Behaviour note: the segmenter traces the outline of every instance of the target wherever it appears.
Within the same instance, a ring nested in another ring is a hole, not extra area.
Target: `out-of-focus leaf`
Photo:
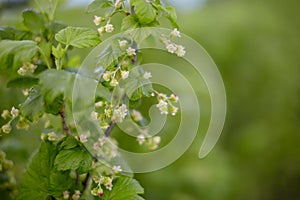
[[[112,2],[108,0],[94,0],[93,2],[89,4],[87,10],[85,11],[89,13],[94,12],[102,8],[112,7],[114,6]]]
[[[32,41],[25,40],[21,41],[6,40],[2,40],[1,42],[0,40],[0,70],[12,69],[16,69],[22,66],[24,62],[27,62],[31,60],[36,53],[37,53],[38,49],[37,45]]]
[[[26,9],[28,10],[23,11],[22,15],[23,17],[23,24],[30,30],[38,31],[44,28],[45,21],[43,20],[43,16],[35,11],[31,9]]]
[[[134,6],[134,10],[139,22],[142,24],[148,24],[154,21],[156,18],[157,13],[155,9],[152,5],[152,4],[144,0],[135,0],[132,2],[132,6]]]
[[[17,78],[12,80],[7,83],[7,87],[10,88],[29,88],[34,85],[38,84],[39,80],[38,78],[30,77],[20,77],[22,78]]]

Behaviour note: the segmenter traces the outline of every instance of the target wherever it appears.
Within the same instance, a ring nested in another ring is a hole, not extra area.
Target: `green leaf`
[[[173,27],[177,28],[179,27],[177,23],[177,17],[175,8],[174,8],[170,6],[164,7],[160,5],[156,5],[158,9],[164,12],[167,18],[171,23]]]
[[[105,69],[110,66],[116,64],[120,56],[125,55],[125,52],[120,50],[121,49],[117,46],[113,44],[111,45],[110,45],[100,54],[98,58],[98,62],[97,64],[101,66],[101,67]]]
[[[135,0],[132,4],[134,7],[135,13],[140,23],[146,25],[144,24],[148,24],[152,22],[156,19],[157,13],[155,9],[152,5],[151,3],[147,2],[144,0]]]
[[[25,61],[26,62],[27,62],[31,60],[36,53],[37,53],[38,49],[37,45],[32,41],[25,40],[21,41],[5,40],[1,40],[0,43],[0,70],[12,69],[16,69],[21,67]]]
[[[94,12],[102,8],[112,7],[114,6],[112,2],[108,0],[94,0],[93,2],[89,4],[87,9],[86,12],[89,13]]]
[[[92,164],[92,157],[87,150],[80,145],[78,140],[77,140],[73,137],[67,137],[63,143],[61,149],[56,157],[54,166],[58,169],[57,170],[63,171],[70,170],[78,170],[79,174],[87,173],[91,168]]]
[[[59,70],[50,69],[52,70],[47,70],[43,72],[39,75],[40,80],[41,88],[42,91],[46,101],[50,104],[60,95],[63,94],[64,98],[69,98],[67,99],[71,100],[74,81],[75,77],[75,73],[70,72],[63,70]]]
[[[92,29],[79,27],[68,27],[60,31],[55,35],[55,39],[59,42],[68,46],[73,46],[79,48],[84,48],[96,46],[100,42],[100,38],[98,33]]]
[[[53,143],[48,141],[42,143],[38,152],[34,155],[28,168],[23,178],[19,195],[18,195],[17,199],[22,200],[27,199],[31,199],[48,200],[52,196],[56,198],[61,198],[63,191],[70,189],[73,185],[74,180],[71,179],[69,175],[69,171],[62,172],[58,171],[54,168],[54,161],[56,156],[58,152],[56,145]]]
[[[22,78],[17,78],[12,80],[7,83],[7,87],[10,88],[29,88],[34,85],[38,84],[39,80],[38,78],[30,77],[20,77]]]
[[[29,9],[26,9],[28,10],[23,11],[22,16],[23,14],[23,24],[30,30],[38,31],[44,28],[45,21],[44,20],[42,15],[33,10]]]
[[[102,199],[107,200],[125,200],[123,199],[130,200],[143,200],[143,198],[138,194],[142,194],[144,193],[144,189],[141,186],[136,180],[129,177],[122,176],[117,178],[115,183],[113,183],[113,188],[111,191],[105,190],[103,194]]]
[[[29,95],[25,101],[21,106],[21,111],[24,116],[31,121],[34,121],[38,119],[43,115],[44,109],[44,102],[43,97],[41,93],[40,88],[37,86],[35,86],[30,90]]]
[[[96,90],[95,96],[98,97],[104,98],[106,101],[110,102],[111,100],[111,93],[107,87],[105,87],[101,84],[99,84]]]
[[[129,77],[124,81],[120,82],[120,86],[125,89],[127,96],[130,97],[130,100],[134,101],[138,100],[144,96],[150,96],[150,94],[152,91],[153,90],[151,81],[147,79],[143,78],[143,76],[144,72],[143,72],[142,68],[133,68],[130,72]]]
[[[138,20],[135,15],[130,15],[128,16],[124,18],[123,17],[121,28],[122,31],[130,30],[131,29],[136,28],[140,25],[139,24]]]
[[[17,29],[13,27],[2,27],[4,28],[0,28],[0,40],[31,40],[32,38],[33,37],[31,32],[18,29]]]

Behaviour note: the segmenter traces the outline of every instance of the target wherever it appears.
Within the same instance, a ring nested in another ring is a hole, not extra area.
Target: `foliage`
[[[113,164],[112,160],[120,156],[113,144],[117,144],[110,134],[115,124],[120,123],[127,117],[131,117],[138,127],[146,123],[139,123],[146,120],[137,109],[126,107],[125,100],[132,102],[142,102],[142,98],[154,96],[158,102],[156,106],[162,113],[175,115],[178,109],[174,105],[179,98],[173,94],[168,96],[153,89],[150,79],[152,74],[142,69],[135,69],[142,57],[137,45],[151,34],[136,30],[132,37],[127,35],[112,42],[97,58],[97,64],[101,72],[95,99],[93,103],[96,109],[91,115],[93,120],[99,124],[102,130],[96,133],[81,134],[76,128],[72,114],[73,101],[71,92],[80,88],[74,87],[75,78],[86,76],[82,72],[69,63],[74,63],[70,57],[72,50],[94,47],[101,43],[101,39],[103,35],[114,31],[114,26],[111,22],[115,14],[119,13],[123,14],[121,29],[124,31],[135,28],[158,26],[162,17],[167,17],[173,27],[177,27],[175,11],[171,6],[166,6],[159,1],[130,0],[129,4],[122,0],[95,0],[88,7],[87,12],[103,11],[103,17],[94,16],[94,24],[101,27],[96,30],[90,28],[69,26],[54,20],[54,14],[59,0],[36,2],[40,10],[26,9],[22,12],[22,28],[4,27],[0,29],[0,69],[10,75],[11,79],[6,86],[10,88],[21,88],[26,100],[18,106],[2,112],[2,118],[8,121],[2,127],[0,132],[1,136],[10,133],[14,124],[17,129],[28,130],[35,122],[44,123],[44,129],[41,134],[42,141],[38,151],[34,154],[24,175],[17,199],[95,199],[118,200],[124,199],[139,200],[143,199],[140,195],[144,193],[144,189],[140,185],[131,175],[122,171],[122,166]],[[152,151],[158,147],[160,140],[159,136],[152,137],[142,130],[137,140],[140,145],[146,144]],[[120,100],[115,103],[112,93],[118,87],[123,88],[125,92]],[[60,126],[51,122],[52,118],[61,120]],[[180,57],[184,56],[185,52],[183,49],[177,53]],[[88,144],[92,144],[94,151],[90,151]],[[48,4],[48,10],[43,8],[43,4]],[[177,28],[172,32],[180,34]]]

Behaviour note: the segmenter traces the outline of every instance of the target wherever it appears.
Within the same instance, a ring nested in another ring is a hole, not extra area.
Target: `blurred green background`
[[[281,1],[277,0],[210,0],[194,9],[183,9],[177,8],[179,24],[182,32],[197,40],[209,53],[216,63],[223,77],[227,93],[228,107],[227,117],[223,133],[217,145],[207,158],[198,160],[198,151],[201,144],[202,136],[197,137],[193,144],[183,156],[170,166],[155,172],[144,174],[137,174],[136,177],[145,188],[145,198],[151,200],[206,200],[235,199],[252,200],[256,199],[271,200],[277,200],[300,199],[300,71],[300,1],[294,0]],[[38,145],[41,128],[37,125],[28,132],[15,131],[8,136],[0,138],[0,149],[7,151],[8,158],[13,159],[16,165],[15,170],[18,182],[31,154]],[[94,27],[92,21],[93,15],[84,14],[84,8],[78,8],[60,7],[56,18],[68,24]],[[6,109],[21,102],[24,98],[18,90],[5,89],[7,78],[3,73],[0,77],[0,96],[1,100],[0,109]],[[0,26],[9,25],[17,21],[21,23],[21,8],[10,9],[2,7],[0,17]],[[172,128],[167,131],[172,132]]]

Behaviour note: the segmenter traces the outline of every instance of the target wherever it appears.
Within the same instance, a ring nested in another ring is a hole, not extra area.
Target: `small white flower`
[[[63,199],[69,199],[69,196],[70,192],[68,191],[64,191],[63,194]]]
[[[171,33],[170,35],[174,37],[181,37],[181,33],[180,32],[176,27]]]
[[[163,100],[159,100],[159,102],[156,106],[161,112],[161,114],[166,114],[167,116],[168,112],[168,106],[167,102],[166,102]]]
[[[94,18],[94,20],[93,21],[96,26],[97,26],[101,23],[102,19],[102,18],[95,15]]]
[[[27,72],[27,70],[22,67],[20,68],[19,68],[17,72],[18,72],[19,75],[24,76]]]
[[[98,120],[99,115],[100,114],[94,111],[91,113],[91,116],[92,120]]]
[[[123,121],[126,116],[128,111],[126,106],[127,105],[123,104],[122,105],[114,109],[112,117],[112,121],[117,122],[115,123],[119,123],[123,122]]]
[[[114,31],[114,26],[113,25],[108,23],[108,24],[105,25],[105,31],[108,33],[110,33]]]
[[[109,126],[109,124],[105,122],[102,122],[100,126],[101,126],[102,129],[106,130]]]
[[[129,56],[137,55],[136,54],[136,49],[132,48],[133,47],[128,47],[126,51]]]
[[[79,200],[81,193],[79,190],[75,190],[75,192],[72,196],[72,200]]]
[[[110,83],[110,85],[114,87],[118,85],[119,84],[117,80],[116,79],[112,79]]]
[[[177,50],[177,46],[175,44],[171,43],[170,43],[166,45],[166,47],[168,51],[168,52],[173,53],[175,53]]]
[[[103,72],[103,77],[104,81],[109,81],[111,77],[111,72],[107,71],[104,73]]]
[[[119,41],[119,46],[122,48],[126,46],[127,46],[128,42],[127,40],[119,40],[118,43]]]
[[[115,8],[118,8],[116,9],[121,8],[122,4],[123,3],[119,0],[117,0],[115,4],[114,3]]]
[[[139,144],[140,145],[144,144],[144,143],[146,140],[145,136],[141,134],[137,136],[137,140]]]
[[[37,65],[31,64],[29,64],[28,68],[31,73],[34,73],[37,67]]]
[[[98,108],[102,107],[104,105],[103,101],[100,101],[95,103],[95,107]]]
[[[115,173],[123,172],[122,171],[121,166],[117,165],[119,166],[113,166],[112,169],[114,172]]]
[[[101,177],[100,180],[100,182],[104,185],[106,189],[111,190],[112,190],[113,185],[112,184],[113,179],[109,177]]]
[[[169,98],[170,100],[177,103],[179,99],[179,97],[175,94],[171,94]]]
[[[141,121],[143,118],[140,112],[136,110],[133,110],[131,114],[132,117],[134,121]]]
[[[170,108],[172,116],[175,116],[178,111],[178,108],[174,106],[170,106],[172,107]]]
[[[87,136],[82,134],[79,136],[79,138],[80,142],[84,143],[87,142]]]
[[[2,131],[7,134],[9,134],[11,132],[12,128],[10,124],[11,123],[8,123],[2,126]]]
[[[177,47],[177,51],[176,52],[177,56],[182,57],[186,54],[185,47],[181,46],[183,45],[178,45]]]
[[[6,118],[10,117],[10,112],[7,110],[3,110],[2,114],[1,115],[3,119],[8,119]]]
[[[110,117],[112,113],[112,112],[111,108],[107,108],[104,110],[104,114],[108,117]]]
[[[155,136],[155,138],[154,136],[152,140],[154,144],[159,144],[161,141],[161,137],[159,136]]]
[[[58,139],[55,132],[50,132],[52,133],[48,133],[48,140],[51,141],[56,141]]]
[[[127,79],[129,75],[129,71],[121,71],[121,76],[123,80]]]
[[[27,97],[29,94],[29,89],[23,89],[22,92],[25,97]]]
[[[101,27],[97,29],[98,32],[101,36],[104,32],[105,34],[105,27]]]
[[[12,118],[16,118],[19,114],[19,110],[14,107],[12,107],[11,112]]]
[[[151,72],[145,72],[143,76],[145,79],[148,79],[152,77],[152,76]]]

